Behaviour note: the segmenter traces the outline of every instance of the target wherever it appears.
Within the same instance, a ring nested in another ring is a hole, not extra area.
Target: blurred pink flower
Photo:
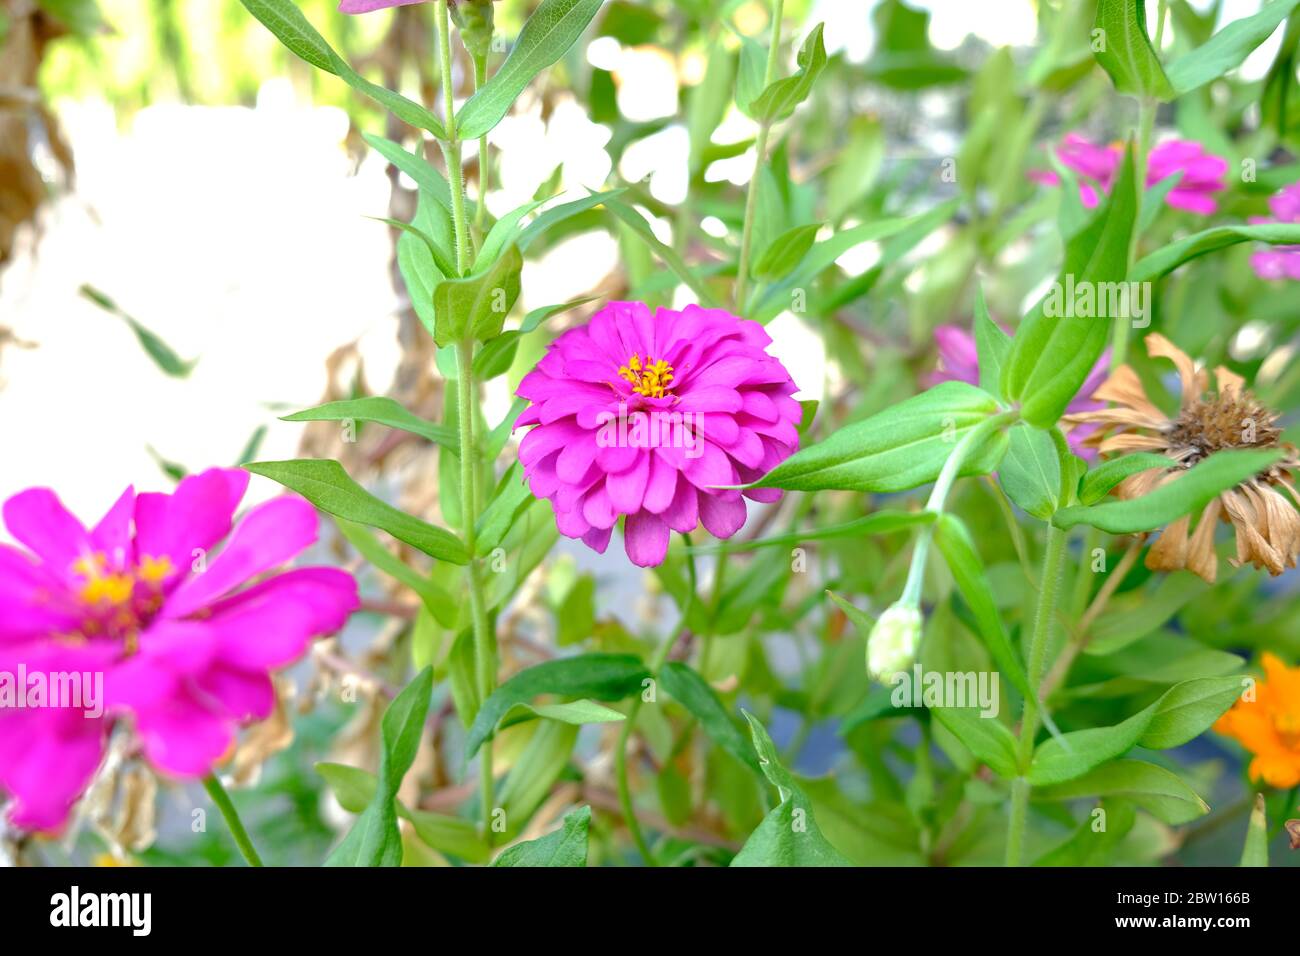
[[[939,366],[925,377],[925,384],[931,387],[941,382],[955,380],[974,385],[979,385],[979,372],[977,350],[974,336],[959,326],[949,324],[936,327],[935,336],[939,354]],[[1067,409],[1068,413],[1093,411],[1105,407],[1105,402],[1091,400],[1091,396],[1107,377],[1109,366],[1110,352],[1108,348],[1099,359]],[[1095,461],[1098,456],[1097,449],[1083,446],[1083,440],[1100,426],[1089,423],[1072,427],[1067,432],[1067,439],[1073,452],[1088,461]]]
[[[1184,140],[1169,140],[1154,147],[1149,157],[1146,183],[1147,189],[1181,171],[1181,178],[1165,197],[1165,202],[1171,207],[1205,215],[1213,214],[1217,209],[1217,203],[1211,194],[1226,189],[1224,179],[1228,166],[1226,159],[1205,152],[1200,143]],[[1057,149],[1057,154],[1063,164],[1080,175],[1079,185],[1081,200],[1087,208],[1093,208],[1099,203],[1101,193],[1107,192],[1123,158],[1123,144],[1097,145],[1079,135],[1071,132]],[[1060,177],[1051,170],[1030,170],[1030,178],[1044,184],[1059,185]]]
[[[425,0],[341,0],[338,10],[346,14],[359,14],[405,5],[423,2]],[[454,4],[454,0],[449,1]]]
[[[0,786],[14,798],[9,813],[14,824],[30,829],[58,829],[98,768],[112,720],[129,719],[152,766],[183,778],[204,775],[231,748],[237,724],[270,716],[276,698],[268,671],[298,659],[313,637],[338,630],[359,603],[352,575],[334,568],[312,567],[268,575],[316,540],[317,516],[313,507],[300,498],[283,496],[252,509],[232,531],[232,517],[249,482],[246,471],[214,469],[183,479],[173,494],[124,492],[105,516],[89,531],[47,488],[28,489],[3,505],[4,525],[22,548],[0,544],[0,672],[45,675],[102,675],[101,715],[64,702],[22,708],[0,697]]]
[[[533,494],[551,500],[560,532],[604,553],[618,517],[625,515],[624,542],[628,558],[641,567],[657,565],[665,559],[671,531],[689,532],[701,524],[716,537],[728,538],[743,526],[747,510],[740,490],[717,488],[754,481],[797,450],[801,405],[791,397],[798,390],[781,362],[764,351],[771,341],[762,326],[719,309],[651,310],[641,302],[611,302],[585,325],[568,330],[555,341],[533,371],[522,380],[517,394],[532,402],[515,426],[536,425],[521,441],[519,455]],[[775,501],[781,493],[775,489],[747,489],[742,495],[757,501]]]
[[[1254,253],[1251,258],[1251,264],[1258,276],[1265,279],[1300,279],[1300,245],[1272,246]],[[1252,217],[1251,222],[1257,224],[1280,223],[1300,223],[1300,183],[1294,183],[1284,188],[1270,198],[1269,204],[1275,218]]]

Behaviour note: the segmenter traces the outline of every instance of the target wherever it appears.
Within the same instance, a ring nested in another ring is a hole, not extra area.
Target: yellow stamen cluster
[[[626,365],[619,369],[620,377],[631,384],[635,393],[652,398],[663,398],[671,386],[674,376],[672,367],[662,360],[655,360],[648,355],[644,366],[638,354],[634,353]]]
[[[174,569],[169,558],[143,555],[135,566],[112,568],[108,559],[102,552],[81,557],[72,564],[72,571],[84,580],[78,595],[90,613],[80,627],[84,637],[102,636],[125,639],[125,652],[128,656],[137,650],[139,630],[145,620],[158,610],[162,602],[162,584]],[[152,593],[137,595],[137,583],[144,583]]]

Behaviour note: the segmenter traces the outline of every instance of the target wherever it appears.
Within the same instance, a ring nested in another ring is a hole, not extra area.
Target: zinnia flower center
[[[674,368],[662,360],[656,360],[647,355],[644,365],[638,353],[634,353],[626,365],[619,368],[620,377],[631,384],[635,393],[651,398],[665,398],[674,378]]]
[[[1242,448],[1270,448],[1278,446],[1281,432],[1274,424],[1277,416],[1259,402],[1248,392],[1228,391],[1211,396],[1198,398],[1188,403],[1173,423],[1169,436],[1171,449],[1186,451],[1182,459],[1189,465],[1220,450]]]
[[[125,654],[129,656],[137,650],[139,632],[163,604],[162,584],[173,569],[169,558],[143,555],[136,564],[112,570],[105,554],[98,552],[73,562],[72,571],[84,582],[77,593],[86,612],[81,627],[81,638],[104,638],[123,641]]]

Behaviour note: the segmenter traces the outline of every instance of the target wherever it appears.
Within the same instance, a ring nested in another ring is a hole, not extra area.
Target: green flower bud
[[[868,673],[879,681],[886,681],[896,673],[906,670],[912,666],[921,637],[923,618],[917,606],[900,602],[892,605],[881,615],[873,627],[867,641],[866,662]]]
[[[450,6],[450,15],[460,34],[463,44],[472,57],[477,58],[485,57],[490,49],[493,33],[494,23],[493,0],[460,0]]]

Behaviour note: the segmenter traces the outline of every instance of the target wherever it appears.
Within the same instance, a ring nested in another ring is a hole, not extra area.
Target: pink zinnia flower
[[[958,380],[974,385],[979,385],[979,369],[976,343],[973,334],[959,326],[948,324],[935,329],[935,338],[939,354],[939,366],[925,377],[925,385],[932,386],[944,381]],[[1096,363],[1074,398],[1067,407],[1067,413],[1092,411],[1105,407],[1104,402],[1092,400],[1091,396],[1106,378],[1109,370],[1110,351],[1108,348]],[[1073,453],[1089,461],[1095,461],[1098,457],[1097,449],[1083,445],[1083,440],[1100,426],[1090,423],[1075,426],[1067,431],[1067,439]]]
[[[519,453],[532,493],[552,501],[559,530],[603,554],[619,516],[623,516],[626,555],[640,567],[656,565],[664,561],[671,531],[690,532],[700,523],[717,538],[728,538],[743,526],[747,509],[740,490],[724,488],[754,481],[797,450],[802,407],[791,396],[798,390],[781,362],[764,351],[772,341],[760,325],[718,309],[651,310],[640,302],[611,302],[585,325],[568,330],[552,343],[536,368],[521,381],[517,394],[534,403],[521,414],[516,426],[537,425],[522,440]],[[764,503],[780,497],[777,489],[746,489],[742,495]]]
[[[1258,277],[1266,279],[1300,279],[1300,245],[1272,246],[1254,253],[1251,258],[1251,264]],[[1251,222],[1256,224],[1279,223],[1300,223],[1300,183],[1295,183],[1284,188],[1270,198],[1269,204],[1275,218],[1252,217]]]
[[[26,549],[0,544],[0,672],[102,674],[102,716],[67,706],[19,709],[0,703],[0,786],[14,798],[9,817],[26,829],[56,829],[98,768],[112,721],[129,719],[152,766],[183,778],[204,775],[229,750],[239,723],[269,717],[276,699],[268,670],[298,659],[314,636],[338,630],[358,604],[356,584],[348,572],[315,566],[264,577],[316,540],[317,512],[301,498],[283,496],[253,508],[232,532],[232,519],[250,477],[244,471],[215,469],[183,479],[173,494],[124,492],[94,528],[86,529],[47,488],[29,489],[10,498],[2,508],[7,531]]]
[[[1153,148],[1148,159],[1146,186],[1150,188],[1169,176],[1181,172],[1181,178],[1165,197],[1165,202],[1171,207],[1205,215],[1213,214],[1217,208],[1216,200],[1209,194],[1226,189],[1224,178],[1228,168],[1227,159],[1205,152],[1200,143],[1183,140],[1169,140]],[[1108,192],[1123,159],[1124,147],[1119,142],[1101,147],[1072,132],[1056,150],[1063,164],[1080,175],[1079,185],[1081,200],[1087,209],[1098,206],[1101,193]],[[1058,185],[1061,179],[1054,171],[1034,170],[1029,173],[1031,179],[1044,184]]]

